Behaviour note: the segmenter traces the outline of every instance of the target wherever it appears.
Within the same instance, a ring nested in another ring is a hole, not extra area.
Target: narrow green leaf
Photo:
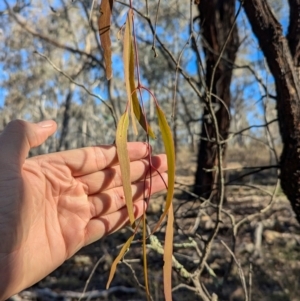
[[[106,287],[106,289],[108,289],[114,276],[116,271],[117,265],[124,256],[125,252],[127,251],[130,246],[132,241],[134,238],[135,234],[129,237],[129,238],[123,246],[118,256],[117,256],[112,264],[110,272],[108,281]]]
[[[101,1],[100,10],[100,15],[98,19],[98,25],[101,45],[103,49],[104,55],[104,60],[106,68],[106,77],[108,80],[111,79],[112,75],[112,65],[111,58],[112,54],[111,47],[110,30],[111,22],[111,17],[113,5],[113,0],[103,0]]]
[[[116,143],[117,153],[120,165],[121,174],[123,187],[129,219],[131,224],[132,228],[135,228],[135,222],[133,206],[132,195],[130,176],[130,162],[127,147],[127,134],[129,122],[128,112],[127,109],[121,117],[118,123],[116,134]]]
[[[168,170],[168,186],[165,207],[163,213],[159,220],[154,228],[153,232],[155,232],[160,225],[164,218],[165,218],[172,203],[174,193],[175,175],[175,152],[174,143],[171,131],[164,114],[160,107],[156,103],[156,110],[158,118],[160,131],[161,133],[167,158]]]

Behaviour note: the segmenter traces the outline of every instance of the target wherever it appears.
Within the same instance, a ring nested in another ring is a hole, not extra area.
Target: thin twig
[[[50,38],[50,37],[36,31],[30,26],[25,22],[21,21],[20,16],[18,16],[13,12],[8,3],[7,0],[4,0],[5,3],[9,12],[9,15],[13,17],[16,22],[20,25],[22,29],[26,31],[32,35],[41,39],[59,48],[67,50],[73,53],[88,57],[89,58],[100,66],[104,68],[104,66],[103,62],[93,55],[84,51],[72,47],[64,44],[62,44],[57,41]]]
[[[82,293],[78,301],[81,301],[84,297],[85,295],[89,284],[98,266],[105,258],[105,255],[103,255],[97,262],[93,268],[93,269],[90,274],[86,282]]]
[[[251,215],[247,216],[238,222],[233,229],[234,235],[236,235],[240,226],[244,223],[244,222],[249,221],[262,214],[268,211],[272,206],[275,201],[275,197],[278,190],[280,181],[278,177],[275,188],[274,189],[272,194],[271,192],[271,196],[270,201],[267,206],[258,212]]]
[[[131,8],[139,15],[147,21],[151,31],[154,36],[161,47],[164,51],[166,59],[167,59],[168,63],[170,63],[170,59],[175,66],[176,69],[177,62],[176,58],[155,33],[154,27],[150,18],[145,15],[135,8]],[[203,94],[200,91],[197,86],[193,81],[192,77],[185,72],[181,66],[178,66],[178,69],[182,75],[188,83],[199,98],[203,98]],[[125,6],[130,7],[128,3],[122,2],[124,1],[114,0],[117,2]]]
[[[218,168],[218,172],[217,174],[219,179],[219,183],[218,188],[219,196],[217,214],[217,218],[216,222],[215,227],[209,238],[203,251],[202,260],[198,268],[194,273],[194,277],[199,278],[202,273],[204,266],[211,249],[213,241],[217,234],[220,226],[222,209],[224,198],[225,192],[224,183],[223,160],[223,154],[221,139],[219,134],[218,123],[217,119],[212,106],[211,96],[212,90],[212,85],[213,81],[216,71],[218,65],[224,52],[231,35],[236,25],[236,21],[242,7],[241,3],[235,15],[234,21],[232,25],[228,35],[218,57],[212,73],[212,78],[207,97],[208,106],[208,110],[211,115],[214,127],[216,140],[217,150]]]
[[[146,4],[146,13],[148,17],[149,15],[149,9],[148,0],[145,0]]]
[[[157,57],[158,56],[156,51],[156,47],[155,43],[156,39],[155,40],[157,26],[158,16],[159,8],[160,4],[160,0],[158,0],[157,8],[156,13],[154,27],[153,41],[152,45],[152,49],[154,52],[154,57]]]
[[[237,259],[235,255],[232,251],[222,239],[221,242],[223,245],[231,255],[238,267],[239,273],[239,274],[241,281],[244,292],[245,297],[245,301],[249,301],[248,297],[247,288],[245,277],[243,271],[243,270],[240,263]]]
[[[197,290],[193,287],[186,284],[181,283],[179,284],[172,289],[172,292],[175,292],[176,290],[184,288],[194,292],[197,292]]]
[[[252,272],[253,274],[252,268],[252,264],[250,261],[249,268],[249,291],[248,295],[249,293],[248,297],[249,301],[253,300],[252,299]]]
[[[93,10],[94,8],[95,0],[92,0],[92,2],[90,10],[89,19],[88,18],[89,22],[90,23],[91,23]]]
[[[98,95],[91,92],[82,84],[79,83],[75,81],[67,74],[55,65],[49,58],[49,57],[43,54],[36,50],[33,52],[35,53],[47,60],[52,67],[61,74],[67,78],[73,83],[77,86],[82,88],[88,94],[98,99],[99,100],[109,109],[114,120],[115,126],[117,129],[117,123],[116,119],[115,114],[112,107],[109,105],[107,103],[103,98]]]

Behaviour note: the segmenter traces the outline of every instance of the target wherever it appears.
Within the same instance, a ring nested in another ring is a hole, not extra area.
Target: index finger
[[[39,157],[47,156],[47,161],[53,164],[63,164],[67,166],[70,170],[73,176],[80,176],[85,175],[99,171],[111,166],[116,165],[118,162],[116,147],[115,145],[104,145],[102,146],[96,146],[64,151],[47,155],[43,155]],[[127,144],[129,157],[130,161],[135,161],[144,158],[148,156],[150,151],[150,147],[147,143],[137,142],[130,142]]]

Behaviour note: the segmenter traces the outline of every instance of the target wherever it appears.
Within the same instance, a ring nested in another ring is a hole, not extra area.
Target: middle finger
[[[122,181],[120,169],[120,165],[118,165],[97,172],[76,178],[76,179],[83,184],[84,191],[87,195],[91,195],[96,194],[105,190],[111,189],[117,187],[122,186]],[[142,180],[146,177],[150,177],[149,166],[149,160],[145,159],[141,160],[130,162],[130,179],[131,183]],[[161,173],[167,170],[166,156],[164,154],[160,155],[151,157],[152,167],[151,176],[155,176],[157,174],[156,169]]]

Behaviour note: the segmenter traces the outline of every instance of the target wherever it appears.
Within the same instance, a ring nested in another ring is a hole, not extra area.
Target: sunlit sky
[[[258,95],[259,87],[257,83],[252,84],[254,85],[249,85],[244,91],[243,99],[244,99],[259,98]],[[258,49],[257,43],[253,43],[254,46],[252,51],[248,52],[245,56],[245,60],[246,59],[250,61],[255,61],[262,60],[263,56],[262,52]],[[288,12],[283,11],[281,14],[281,22],[285,33],[287,32],[288,22],[288,17],[287,19]],[[196,75],[196,65],[192,59],[188,64],[187,67],[188,72],[192,75]],[[268,75],[265,73],[260,74],[260,76],[267,85],[273,85],[273,80],[272,76]],[[3,71],[3,63],[1,57],[1,51],[0,53],[0,82],[4,80],[6,75]],[[5,97],[8,92],[0,88],[0,106],[3,106],[5,99]],[[117,68],[121,68],[121,64],[119,59],[115,56],[114,67]],[[5,6],[4,1],[0,1],[0,11],[5,10]],[[15,0],[7,0],[10,6],[14,6],[17,1]],[[50,2],[55,5],[55,1],[45,1],[45,7],[49,8],[49,4]],[[253,122],[256,118],[250,114],[246,117]],[[97,93],[101,93],[105,98],[105,91],[97,91]],[[2,30],[0,27],[0,43],[3,42],[3,36],[1,42],[1,34]],[[233,81],[232,90],[234,90],[236,82]],[[242,16],[238,22],[243,22],[242,19],[246,16]],[[243,32],[240,32],[241,37],[242,36]],[[237,82],[238,78],[234,78]],[[32,2],[34,6],[34,0]],[[253,37],[255,41],[256,39]],[[260,111],[260,109],[257,110]]]

